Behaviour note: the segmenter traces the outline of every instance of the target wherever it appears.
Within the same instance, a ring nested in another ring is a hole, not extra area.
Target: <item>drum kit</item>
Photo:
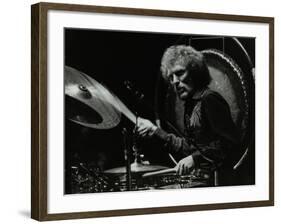
[[[84,163],[80,163],[75,166],[71,166],[71,173],[72,193],[108,192],[121,191],[159,189],[174,189],[190,187],[206,186],[208,178],[205,175],[200,177],[194,173],[186,176],[178,176],[175,169],[160,165],[151,164],[147,161],[143,161],[143,155],[140,154],[136,144],[130,145],[128,140],[131,136],[125,128],[122,131],[124,142],[125,165],[123,166],[101,171]],[[68,98],[67,107],[71,108],[66,115],[68,120],[83,126],[96,129],[110,129],[116,127],[120,122],[121,118],[121,114],[125,116],[136,125],[138,118],[114,93],[91,77],[71,67],[65,66],[64,74],[65,78],[65,94]],[[134,158],[131,163],[132,154]]]
[[[71,166],[71,171],[72,193],[79,193],[123,191],[158,189],[172,189],[207,186],[212,185],[211,181],[215,175],[203,169],[193,170],[189,175],[183,176],[177,175],[175,168],[152,164],[147,161],[143,161],[143,156],[141,155],[137,145],[132,139],[135,139],[135,133],[123,128],[122,132],[123,138],[123,145],[125,162],[123,166],[105,170],[100,170],[87,164],[79,163]],[[243,148],[245,152],[235,166],[234,169],[240,166],[247,154],[249,141],[252,136],[250,132],[254,123],[254,66],[247,52],[237,38],[223,38],[222,39],[223,46],[222,50],[217,50],[210,46],[209,50],[203,49],[202,51],[212,78],[212,81],[209,87],[218,92],[224,97],[229,104],[233,120],[243,135]],[[114,128],[119,125],[123,115],[135,126],[137,126],[138,118],[114,93],[93,78],[71,67],[65,66],[64,70],[66,103],[67,111],[66,116],[68,120],[75,123],[88,128],[95,129],[106,130]],[[156,85],[155,99],[156,99],[154,111],[157,122],[156,123],[168,131],[181,134],[184,130],[182,119],[184,110],[182,101],[179,100],[173,89],[168,86],[160,79]],[[199,45],[202,42],[201,38],[196,37],[189,40],[189,44],[198,42]],[[130,90],[133,88],[130,83],[124,83],[126,88]],[[139,99],[144,96],[135,90],[135,94]]]

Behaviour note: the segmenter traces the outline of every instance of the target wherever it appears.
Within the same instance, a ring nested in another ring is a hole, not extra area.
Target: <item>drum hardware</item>
[[[79,164],[75,166],[71,166],[71,175],[72,193],[87,193],[100,192],[109,191],[112,187],[110,182],[107,176],[101,173],[97,167],[88,167],[90,166],[84,163],[79,163]]]
[[[129,92],[133,95],[135,100],[136,100],[137,104],[141,104],[142,100],[143,102],[144,95],[140,90],[136,88],[136,87],[133,83],[128,80],[126,80],[125,82],[124,80],[124,85]],[[176,133],[180,136],[183,136],[171,123],[167,121],[166,124]],[[172,162],[173,162],[176,166],[177,162],[173,156],[171,155],[173,154],[168,153],[168,155]],[[158,128],[159,127],[160,129],[160,119],[156,119],[155,122]],[[137,112],[135,112],[136,120],[135,127],[137,127],[137,123],[138,119]],[[136,137],[135,133],[134,132],[134,141]],[[149,107],[151,111],[153,109]],[[135,140],[134,142],[136,142]]]
[[[158,171],[146,173],[141,176],[144,178],[154,176],[163,174],[176,173],[176,169],[174,168],[168,168],[170,169],[166,169]]]
[[[103,191],[123,191],[152,189],[159,187],[159,183],[153,184],[146,181],[142,176],[145,172],[151,172],[165,170],[169,167],[158,165],[152,165],[147,161],[143,160],[144,156],[140,152],[137,142],[137,135],[134,131],[130,134],[124,127],[122,131],[123,137],[125,166],[115,168],[107,170],[102,173],[98,170],[89,169],[86,164],[81,163],[77,166],[71,166],[72,185],[76,189],[74,193],[105,192]],[[72,100],[68,102],[82,103],[75,113],[68,114],[68,119],[74,122],[87,127],[99,129],[109,129],[118,125],[121,117],[121,113],[124,115],[137,126],[138,118],[137,113],[132,113],[122,101],[105,87],[92,78],[81,72],[70,67],[65,66],[65,90],[66,96]],[[135,91],[134,94],[138,102],[142,100],[144,96],[140,91]],[[134,91],[132,83],[126,82],[125,84],[127,89]],[[163,180],[161,185],[171,183]],[[131,147],[129,144],[131,137],[133,141]],[[131,154],[134,158],[131,164]],[[168,173],[163,171],[163,174]],[[84,111],[88,112],[83,114]],[[126,178],[124,180],[124,174]]]
[[[71,104],[69,110],[66,108],[66,114],[68,119],[76,123],[90,128],[101,129],[112,129],[120,123],[121,113],[125,116],[137,126],[138,119],[137,115],[130,110],[118,97],[101,84],[91,77],[71,67],[65,66],[65,93],[67,97],[67,104]],[[166,169],[167,167],[155,165],[150,165],[148,161],[143,161],[143,156],[140,152],[137,142],[137,136],[135,132],[130,133],[124,128],[122,132],[124,148],[125,166],[107,170],[103,173],[104,175],[113,174],[115,175],[126,174],[126,187],[122,186],[125,181],[119,181],[115,178],[113,178],[113,184],[108,182],[103,186],[101,186],[104,179],[99,177],[97,172],[93,172],[81,163],[78,167],[73,167],[72,172],[72,176],[73,184],[79,188],[77,192],[101,192],[105,190],[109,190],[118,188],[122,189],[131,190],[133,185],[139,181],[132,180],[132,174],[141,173],[163,169]],[[137,98],[138,103],[144,96],[141,92],[138,91],[133,93]],[[132,88],[132,84],[128,82],[124,83],[128,88]],[[133,142],[132,146],[129,145],[129,141],[132,136]],[[133,163],[131,163],[131,153],[134,157]],[[92,183],[93,187],[89,187]],[[134,189],[139,188],[134,186]]]
[[[154,165],[150,165],[149,161],[143,161],[144,155],[140,153],[139,148],[137,144],[137,136],[133,131],[132,135],[133,141],[131,148],[128,144],[128,139],[130,136],[126,129],[123,129],[122,134],[123,132],[124,144],[124,153],[126,166],[120,167],[115,168],[104,171],[104,173],[109,175],[113,178],[115,178],[115,185],[119,187],[119,191],[129,191],[146,190],[151,189],[151,185],[147,184],[142,177],[142,174],[146,172],[164,169],[168,168],[164,166]],[[133,155],[133,161],[131,164],[131,155]],[[136,118],[136,126],[137,124],[137,116]]]
[[[175,189],[192,188],[200,186],[210,186],[209,183],[209,179],[207,178],[200,178],[195,176],[191,174],[187,175],[178,175],[174,173],[169,173],[171,174],[162,174],[154,176],[152,176],[144,178],[144,183],[149,186],[154,189]]]
[[[190,174],[186,175],[180,175],[176,174],[176,168],[174,167],[175,168],[171,168],[153,172],[149,172],[142,175],[142,176],[150,186],[154,186],[155,189],[172,189],[187,188],[203,186],[210,186],[213,181],[212,180],[211,170],[210,169],[206,169],[196,168],[192,170]]]
[[[126,184],[124,184],[124,181],[119,180],[120,191],[128,190],[127,191],[133,190],[148,189],[148,186],[144,186],[141,180],[142,179],[140,173],[164,169],[168,168],[167,167],[156,165],[150,165],[149,161],[144,161],[144,155],[140,153],[140,151],[137,140],[138,137],[135,131],[137,127],[138,123],[138,117],[136,112],[135,128],[130,135],[125,127],[122,132],[123,136],[124,148],[124,152],[125,162],[126,166],[114,168],[109,170],[104,171],[104,173],[109,174],[118,175],[122,174],[126,176]],[[132,138],[132,142],[131,146],[128,145],[130,136]],[[131,153],[133,156],[133,161],[131,164]]]
[[[195,179],[197,180],[202,179],[206,179],[210,178],[210,173],[213,172],[209,169],[206,169],[196,168],[192,170],[189,175],[183,175],[188,177],[194,180]],[[176,175],[176,171],[177,171],[175,167],[173,168],[164,169],[162,170],[153,172],[149,172],[142,175],[143,178],[154,177],[152,176],[169,175]]]
[[[131,164],[129,148],[128,147],[128,136],[127,129],[125,128],[123,128],[122,132],[123,136],[124,148],[124,157],[126,165],[126,185],[128,190],[130,191],[132,186],[131,168],[130,164]]]
[[[137,135],[134,131],[130,132],[125,128],[122,129],[123,138],[125,166],[115,168],[107,170],[101,173],[99,169],[95,169],[91,168],[86,164],[81,163],[77,166],[71,166],[72,185],[76,191],[72,193],[88,193],[95,192],[118,191],[144,190],[153,189],[161,189],[161,187],[170,188],[167,186],[175,187],[172,185],[177,185],[177,187],[193,187],[195,183],[200,185],[199,180],[188,176],[181,176],[175,175],[176,171],[175,168],[169,168],[165,166],[157,165],[151,165],[148,161],[144,161],[144,157],[140,152],[137,142]],[[132,113],[120,99],[98,82],[85,74],[67,66],[65,68],[65,92],[67,96],[76,102],[80,102],[84,109],[80,111],[78,106],[77,113],[67,114],[69,120],[84,126],[97,129],[110,129],[120,124],[121,114],[125,115],[137,128],[138,118],[137,113]],[[137,91],[136,95],[141,101],[143,94]],[[133,161],[131,164],[131,155],[133,155]],[[83,114],[84,110],[88,112]],[[133,140],[131,144],[131,139]]]
[[[156,165],[144,164],[137,162],[138,163],[133,163],[130,165],[131,171],[131,173],[143,173],[158,170],[167,169],[167,167],[165,166],[160,165]],[[127,173],[126,172],[126,167],[124,166],[120,167],[114,168],[107,170],[105,170],[104,173],[107,174],[118,175]]]
[[[137,99],[138,102],[142,101],[144,97],[144,95],[141,91],[137,90],[135,85],[133,85],[133,83],[128,80],[127,80],[123,82],[125,83],[124,84],[127,90],[129,90],[130,94],[131,92],[132,94],[133,95],[135,99]]]

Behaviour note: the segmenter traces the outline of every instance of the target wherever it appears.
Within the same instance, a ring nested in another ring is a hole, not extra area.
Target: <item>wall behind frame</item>
[[[30,214],[30,5],[38,1],[27,1],[16,0],[3,2],[1,6],[0,22],[1,32],[0,38],[1,84],[0,92],[1,102],[0,118],[1,122],[0,130],[1,158],[0,166],[1,174],[0,194],[1,198],[0,206],[1,212],[0,219],[1,223],[38,223],[29,218]],[[276,182],[275,186],[276,192],[276,206],[265,208],[235,209],[199,212],[171,214],[136,216],[79,220],[57,221],[51,223],[95,223],[100,224],[113,223],[164,223],[193,223],[197,224],[214,223],[226,223],[230,224],[245,223],[277,223],[281,217],[280,192],[280,173],[281,165],[278,159],[281,155],[278,150],[281,146],[281,139],[277,133],[281,133],[281,121],[278,116],[281,112],[281,103],[276,100],[275,134]],[[210,0],[192,0],[188,1],[182,0],[165,1],[157,0],[152,1],[138,0],[112,0],[72,1],[68,0],[67,3],[90,4],[114,6],[149,8],[172,10],[178,10],[234,14],[264,16],[275,16],[275,54],[276,62],[280,59],[281,47],[278,41],[281,37],[280,17],[276,1],[272,0],[263,1],[237,0],[222,1]],[[277,88],[280,81],[280,65],[275,63],[275,80],[276,86],[275,99],[280,99],[281,91]],[[56,0],[56,2],[64,3],[67,1]]]

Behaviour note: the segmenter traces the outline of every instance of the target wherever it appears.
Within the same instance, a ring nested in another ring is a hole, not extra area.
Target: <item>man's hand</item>
[[[149,137],[153,135],[153,134],[157,128],[157,126],[155,125],[150,121],[146,119],[140,118],[138,118],[138,125],[136,130],[138,134],[142,137]]]
[[[191,170],[194,166],[194,161],[192,156],[190,156],[192,155],[188,156],[179,161],[176,167],[177,173],[179,175],[184,175],[189,174]]]

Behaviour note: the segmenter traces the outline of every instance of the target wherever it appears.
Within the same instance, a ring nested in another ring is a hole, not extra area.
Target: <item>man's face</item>
[[[169,72],[168,78],[170,82],[174,87],[180,99],[185,100],[194,89],[194,85],[193,84],[189,73],[184,66],[178,65],[177,65],[173,67]]]

